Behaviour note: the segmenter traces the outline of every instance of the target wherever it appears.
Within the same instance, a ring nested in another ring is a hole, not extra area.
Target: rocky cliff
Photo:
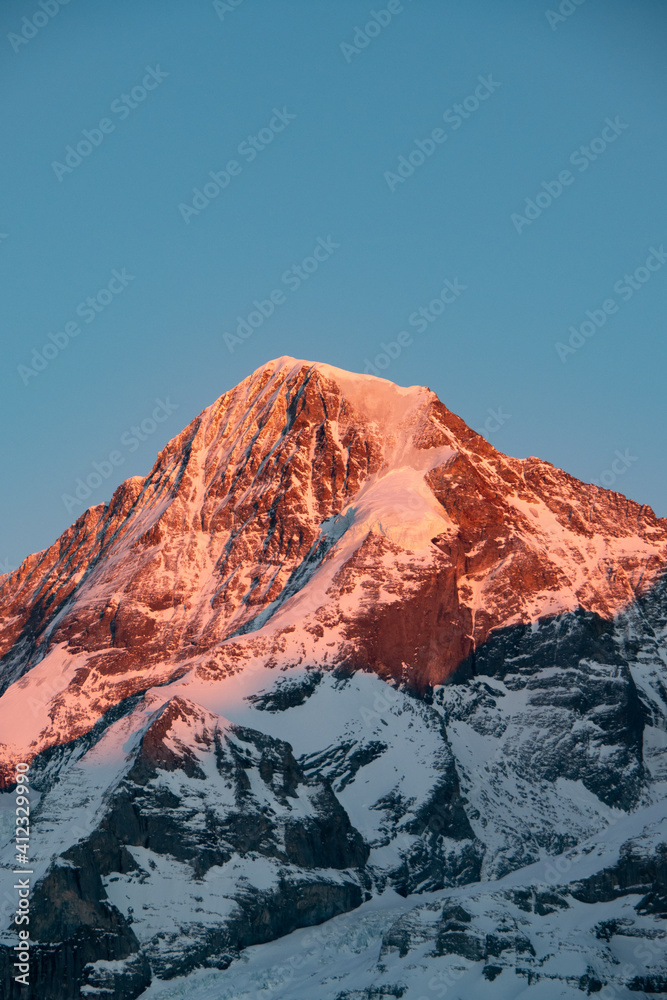
[[[216,995],[243,996],[242,959],[248,947],[304,933],[306,927],[373,927],[377,949],[367,975],[331,990],[324,938],[308,997],[420,996],[435,988],[399,978],[406,955],[429,975],[446,968],[496,991],[506,969],[528,981],[593,992],[609,981],[617,989],[656,992],[667,975],[652,951],[618,976],[623,935],[661,941],[665,891],[661,828],[667,753],[667,521],[621,495],[579,482],[546,462],[505,457],[472,431],[429,391],[283,357],[266,365],[207,409],[162,451],[148,477],[125,481],[107,504],[89,509],[55,544],[0,579],[0,765],[9,802],[15,761],[30,761],[34,795],[32,932],[35,997],[150,997],[155,982],[187,983],[183,997],[214,975]],[[611,899],[618,911],[580,953],[589,955],[577,976],[549,964],[543,951],[594,923]],[[16,996],[10,961],[15,934],[6,905],[0,971],[7,997]],[[397,972],[384,993],[368,993],[384,966]],[[567,877],[544,878],[555,858],[564,863]],[[298,997],[293,973],[279,997]]]

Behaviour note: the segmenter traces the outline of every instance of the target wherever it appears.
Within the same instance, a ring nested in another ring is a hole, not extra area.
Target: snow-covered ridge
[[[443,681],[497,629],[581,608],[611,618],[651,586],[667,563],[667,523],[621,495],[585,486],[544,462],[506,458],[467,428],[427,390],[285,357],[267,363],[205,410],[162,450],[150,475],[121,484],[108,506],[91,507],[51,548],[28,560],[0,584],[2,670],[0,712],[4,764],[80,735],[121,698],[189,673],[218,679],[256,662],[333,664],[354,655],[360,666],[422,687]],[[21,727],[15,725],[16,705],[28,701],[34,708]]]
[[[665,975],[654,953],[665,894],[662,845],[667,749],[667,522],[621,495],[583,484],[543,461],[505,457],[473,432],[429,391],[282,357],[262,367],[204,411],[161,451],[149,475],[123,482],[108,504],[89,509],[55,544],[0,580],[0,763],[6,780],[16,760],[32,760],[35,939],[42,995],[52,1000],[186,996],[254,996],[255,987],[286,999],[357,1000],[434,995],[460,982],[460,995],[571,997],[609,982],[620,995],[660,989]],[[287,949],[317,923],[329,928],[346,963],[322,936],[300,973],[283,969],[285,951],[271,941],[293,931]],[[0,943],[0,988],[12,1000],[10,935]]]

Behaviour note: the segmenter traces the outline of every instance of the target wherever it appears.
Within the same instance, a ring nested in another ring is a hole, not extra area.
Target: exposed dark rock
[[[585,991],[587,995],[589,995],[600,992],[603,988],[604,984],[596,975],[589,971],[579,978],[578,987],[581,991]]]
[[[298,762],[306,775],[320,778],[324,776],[329,781],[337,794],[353,781],[360,768],[380,757],[387,748],[387,744],[378,740],[371,740],[365,743],[349,740],[301,758]]]
[[[494,981],[503,971],[503,967],[495,965],[487,965],[483,968],[482,973],[488,981]]]
[[[359,906],[364,899],[360,886],[350,879],[337,883],[302,879],[293,876],[283,879],[275,892],[258,892],[251,889],[238,895],[236,914],[219,926],[205,928],[199,940],[190,942],[187,950],[170,951],[164,958],[159,942],[151,942],[145,951],[155,975],[165,979],[183,975],[198,967],[227,968],[243,949],[290,933],[298,928],[316,925]]]
[[[667,891],[667,844],[658,844],[654,853],[647,853],[644,848],[631,841],[623,846],[617,864],[569,886],[573,898],[589,903],[613,900],[624,895],[641,893],[646,894],[636,908],[652,913],[650,896],[655,898],[655,904],[659,909],[661,900]]]
[[[487,957],[484,938],[462,931],[441,931],[438,935],[434,951],[435,956],[455,954],[474,962],[481,961]]]
[[[93,962],[133,959],[122,972],[119,968],[104,1000],[135,1000],[150,982],[150,969],[146,959],[138,955],[139,943],[131,928],[120,912],[109,903],[92,852],[81,845],[68,850],[36,886],[32,898],[30,927],[31,945],[30,977],[32,994],[42,1000],[71,1000],[79,995],[79,987],[87,981],[87,966]],[[3,948],[0,952],[2,995],[9,1000],[25,1000],[26,994],[14,980],[11,949]]]
[[[321,671],[311,670],[303,677],[296,680],[281,679],[270,691],[248,696],[247,700],[257,709],[262,711],[275,712],[283,711],[303,704],[312,694],[320,682],[323,675]]]
[[[526,747],[525,758],[516,759],[519,773],[552,781],[562,778],[580,781],[606,804],[628,810],[637,806],[645,779],[643,756],[643,736],[646,714],[616,632],[615,624],[583,609],[539,622],[539,627],[518,625],[496,630],[459,669],[451,681],[462,684],[484,677],[500,679],[512,690],[527,690],[534,723],[544,729],[542,739]],[[488,714],[479,713],[481,708],[493,707],[498,693],[478,685],[476,698],[466,700],[460,716],[476,728],[476,714],[486,721]]]
[[[659,973],[654,975],[639,976],[635,977],[627,983],[627,988],[632,991],[641,992],[648,994],[663,994],[667,993],[667,976],[663,973]]]
[[[361,990],[343,991],[336,996],[335,1000],[400,1000],[406,993],[407,987],[400,985],[381,985],[383,986],[371,987]]]

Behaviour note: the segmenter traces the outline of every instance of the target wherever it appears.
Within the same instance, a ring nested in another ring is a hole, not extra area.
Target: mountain
[[[29,762],[33,792],[31,933],[35,995],[45,999],[255,996],[260,984],[277,998],[349,999],[438,996],[451,987],[509,999],[529,987],[536,1000],[612,989],[653,993],[667,990],[667,971],[660,946],[667,903],[664,791],[667,777],[667,522],[622,495],[582,483],[541,460],[507,458],[471,430],[429,391],[289,358],[270,362],[211,405],[163,449],[148,476],[123,482],[108,503],[91,508],[52,546],[0,578],[0,775],[10,803],[17,761]],[[0,951],[5,996],[26,996],[13,984],[11,905],[5,904]],[[13,867],[12,828],[6,824],[4,864]],[[304,961],[297,968],[287,960],[296,947]]]

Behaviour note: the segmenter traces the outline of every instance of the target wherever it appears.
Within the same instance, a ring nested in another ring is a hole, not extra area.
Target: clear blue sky
[[[667,515],[665,427],[665,319],[667,268],[659,254],[666,235],[667,10],[660,0],[586,0],[556,21],[537,0],[414,0],[368,3],[357,0],[243,0],[225,4],[194,0],[72,0],[51,17],[34,0],[5,0],[0,9],[2,166],[1,202],[3,479],[0,560],[10,566],[51,543],[82,509],[61,499],[116,451],[116,464],[86,502],[101,503],[124,477],[148,472],[159,449],[199,411],[265,361],[284,353],[360,371],[403,332],[401,351],[383,373],[400,384],[427,384],[455,411],[509,455],[539,455],[587,481],[615,477],[613,487]],[[239,321],[274,293],[274,310],[247,339],[228,345]],[[589,310],[602,325],[574,335],[575,350],[558,353]],[[195,187],[218,195],[191,213]],[[178,408],[152,420],[157,398]],[[208,173],[224,171],[235,161],[220,191]],[[446,305],[429,306],[450,280]],[[50,334],[60,341],[38,360]],[[129,429],[145,422],[141,442]]]

